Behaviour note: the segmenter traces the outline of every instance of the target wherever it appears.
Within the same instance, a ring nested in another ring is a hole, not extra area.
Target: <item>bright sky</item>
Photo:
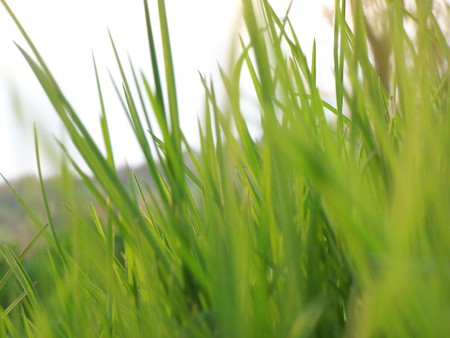
[[[129,53],[136,65],[145,69],[149,67],[148,49],[142,0],[9,0],[10,5],[43,55],[53,74],[97,141],[102,144],[98,119],[100,111],[91,56],[91,49],[95,54],[106,96],[106,106],[113,139],[113,148],[119,162],[137,166],[142,159],[136,143],[112,89],[108,78],[107,69],[118,79],[116,67],[107,32],[108,26],[123,58]],[[188,138],[195,143],[197,138],[197,118],[202,112],[203,94],[198,72],[208,75],[217,74],[217,63],[227,66],[228,51],[239,24],[241,0],[166,0],[176,73],[182,126]],[[41,138],[46,134],[59,137],[63,134],[61,126],[43,91],[12,41],[26,46],[18,31],[2,6],[0,8],[0,172],[8,178],[36,172],[33,135],[33,122],[37,125]],[[313,39],[316,38],[319,69],[319,84],[325,92],[332,91],[331,65],[332,55],[332,32],[323,15],[323,6],[331,0],[293,0],[291,17],[306,53],[310,54]],[[290,2],[286,0],[273,0],[273,6],[281,16]],[[43,170],[51,173],[52,164],[57,161],[47,149]],[[156,7],[152,7],[152,15],[157,16]],[[149,0],[150,6],[155,6],[156,0]]]

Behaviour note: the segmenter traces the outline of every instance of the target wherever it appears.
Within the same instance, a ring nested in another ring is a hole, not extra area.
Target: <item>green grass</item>
[[[26,39],[28,47],[19,47],[42,86],[76,148],[94,175],[83,172],[61,142],[69,163],[92,194],[89,204],[77,199],[72,185],[78,184],[67,169],[61,174],[67,193],[67,217],[55,219],[39,169],[45,217],[41,218],[22,201],[36,226],[36,237],[22,254],[6,245],[1,246],[3,278],[0,283],[0,336],[21,337],[425,337],[447,337],[450,333],[450,169],[449,72],[450,50],[444,30],[427,1],[418,1],[416,10],[408,13],[398,0],[390,1],[388,16],[392,66],[388,82],[372,64],[367,19],[358,0],[351,6],[342,0],[335,3],[334,54],[335,106],[325,102],[316,85],[315,47],[309,63],[289,20],[274,13],[267,1],[243,1],[243,16],[249,38],[240,40],[241,52],[231,69],[220,71],[228,102],[223,103],[216,95],[217,84],[201,77],[205,92],[204,117],[200,123],[201,150],[192,149],[180,128],[176,84],[164,0],[158,0],[159,22],[151,21],[146,0],[144,4],[151,60],[149,73],[125,65],[111,39],[122,78],[115,87],[143,153],[152,181],[152,188],[131,174],[129,185],[118,178],[102,93],[102,84],[96,70],[104,145],[96,144],[53,77],[47,65],[5,1],[0,0]],[[239,85],[244,72],[250,75],[261,119],[261,138],[255,139],[249,131]],[[161,32],[163,59],[157,59],[154,32]],[[405,33],[406,19],[418,30],[415,36]],[[353,25],[346,23],[345,12],[353,11]],[[36,155],[39,168],[39,145],[36,133]],[[156,117],[157,125],[150,124],[150,115]],[[41,236],[46,245],[35,247]]]

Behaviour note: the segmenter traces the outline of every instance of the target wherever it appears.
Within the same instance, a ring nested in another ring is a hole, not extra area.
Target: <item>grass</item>
[[[152,71],[148,74],[125,64],[110,37],[122,78],[115,84],[125,113],[142,150],[152,181],[152,189],[130,173],[130,185],[118,178],[102,93],[102,84],[96,70],[104,145],[97,145],[56,82],[50,70],[5,0],[0,1],[27,40],[27,48],[18,46],[42,86],[75,146],[94,175],[85,174],[61,142],[69,163],[92,194],[88,204],[77,199],[73,192],[74,179],[67,168],[62,174],[62,183],[67,189],[67,218],[53,219],[43,179],[39,174],[45,217],[41,220],[17,194],[36,226],[36,237],[21,255],[6,244],[0,248],[5,274],[1,281],[0,336],[27,337],[265,337],[447,337],[450,333],[450,232],[449,71],[450,51],[443,25],[427,1],[417,1],[416,9],[408,12],[399,0],[390,1],[388,15],[392,65],[388,84],[372,64],[369,17],[365,16],[360,1],[335,3],[334,54],[335,106],[324,101],[316,83],[315,47],[309,64],[288,17],[279,17],[265,0],[243,2],[243,14],[248,38],[240,40],[241,52],[230,71],[220,71],[228,102],[222,104],[215,93],[217,85],[202,76],[205,93],[204,117],[200,124],[201,150],[192,149],[180,128],[176,86],[164,0],[158,0],[159,22],[151,21],[146,0],[144,2]],[[239,85],[245,71],[250,75],[260,114],[262,138],[254,139],[249,131]],[[154,32],[161,33],[163,58],[157,59]],[[32,251],[41,236],[47,244]],[[418,33],[408,35],[406,25],[413,25]],[[36,133],[36,155],[39,169],[39,147]],[[156,116],[157,125],[150,124],[150,115]],[[352,24],[345,20],[351,10]]]

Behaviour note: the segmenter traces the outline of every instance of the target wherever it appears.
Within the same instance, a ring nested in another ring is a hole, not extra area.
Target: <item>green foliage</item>
[[[144,0],[152,69],[151,75],[136,71],[131,61],[129,76],[111,37],[122,78],[115,88],[144,155],[152,187],[130,173],[130,186],[120,179],[115,164],[100,81],[96,69],[105,151],[94,142],[5,0],[1,1],[23,34],[32,52],[19,47],[52,103],[73,143],[94,175],[85,174],[62,145],[68,159],[90,192],[93,204],[85,205],[68,193],[69,223],[66,237],[56,231],[44,181],[40,178],[45,214],[43,221],[21,200],[48,245],[24,260],[35,241],[19,256],[5,244],[0,251],[9,269],[0,287],[10,297],[2,298],[0,335],[55,337],[149,337],[444,337],[449,335],[450,257],[449,103],[449,71],[450,51],[444,33],[427,1],[419,2],[415,12],[408,12],[399,0],[390,1],[392,55],[391,94],[371,63],[362,3],[354,1],[352,26],[345,21],[346,0],[336,0],[334,40],[336,107],[324,101],[316,85],[315,47],[310,63],[303,52],[288,16],[280,19],[266,0],[243,2],[243,15],[249,39],[241,39],[242,52],[231,70],[221,72],[228,103],[220,105],[214,84],[202,77],[205,93],[205,115],[200,127],[201,151],[193,150],[180,129],[175,79],[164,0],[158,0],[160,28],[156,31]],[[239,87],[243,72],[249,72],[261,117],[262,139],[256,140],[249,132]],[[161,31],[163,60],[157,60],[154,32]],[[418,32],[415,37],[406,34],[405,17],[410,17]],[[73,179],[66,173],[67,192],[73,191]],[[155,114],[157,125],[150,124],[149,113]],[[36,141],[37,162],[39,168],[39,147]]]

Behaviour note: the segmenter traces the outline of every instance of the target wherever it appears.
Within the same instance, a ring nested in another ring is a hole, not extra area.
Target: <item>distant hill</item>
[[[30,240],[37,230],[22,206],[8,186],[4,182],[0,182],[0,243],[15,243],[23,247]],[[46,220],[43,202],[38,178],[34,176],[26,176],[10,182],[14,188],[20,195],[27,204],[42,220]],[[61,218],[63,214],[68,214],[64,204],[68,203],[61,178],[57,177],[53,177],[45,180],[45,187],[51,210],[55,219]],[[136,168],[130,169],[125,167],[118,170],[118,176],[125,185],[129,187],[130,177],[130,171],[134,172],[141,182],[152,186],[151,179],[146,166],[143,165]],[[85,185],[77,178],[73,178],[75,184],[73,184],[75,195],[84,202],[93,201],[93,199]]]

